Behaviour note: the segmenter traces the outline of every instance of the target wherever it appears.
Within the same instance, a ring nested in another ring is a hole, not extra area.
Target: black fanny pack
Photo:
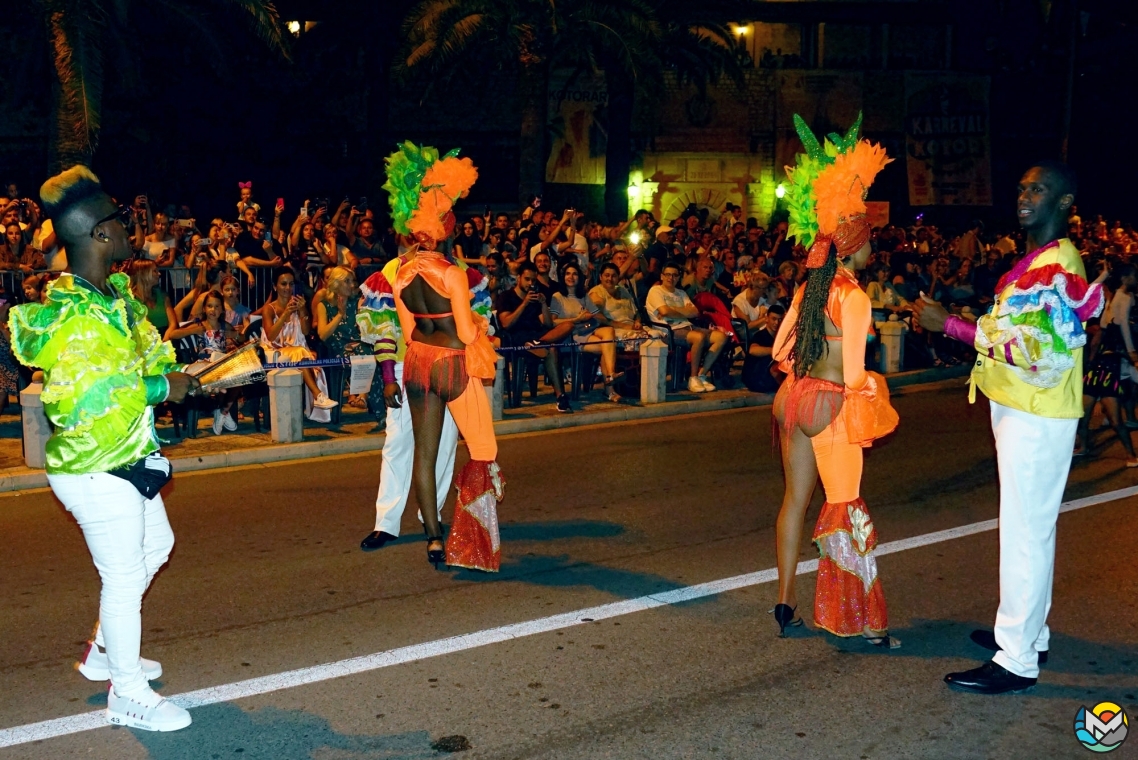
[[[159,453],[155,452],[131,464],[108,471],[108,474],[121,478],[129,482],[148,500],[155,498],[164,486],[172,480],[172,466],[169,460]]]

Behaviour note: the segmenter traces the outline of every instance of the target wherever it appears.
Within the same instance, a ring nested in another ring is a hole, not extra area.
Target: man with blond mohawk
[[[155,574],[167,562],[174,540],[159,491],[171,478],[170,463],[159,452],[152,407],[167,400],[178,403],[201,384],[177,366],[171,345],[163,342],[147,318],[147,308],[132,296],[128,275],[111,273],[112,263],[129,259],[133,252],[127,232],[131,211],[109,198],[90,169],[78,165],[48,180],[39,191],[60,243],[67,248],[71,271],[48,286],[43,302],[13,307],[9,320],[13,353],[22,364],[44,370],[42,401],[55,430],[46,445],[46,472],[53,492],[78,522],[102,582],[98,625],[77,670],[90,680],[109,680],[107,722],[150,731],[172,731],[191,725],[190,714],[153,691],[147,682],[162,676],[161,664],[140,657],[142,597]]]

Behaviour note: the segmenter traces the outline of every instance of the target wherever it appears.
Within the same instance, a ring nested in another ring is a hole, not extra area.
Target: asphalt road
[[[800,577],[799,592],[807,627],[782,640],[769,613],[777,589],[770,583],[200,708],[185,731],[160,735],[109,727],[1,749],[0,758],[154,758],[158,760],[412,758],[444,756],[431,745],[444,737],[465,736],[468,758],[1070,758],[1088,756],[1071,729],[1079,706],[1114,700],[1138,717],[1138,575],[1134,558],[1138,497],[1075,510],[1060,517],[1050,664],[1030,694],[989,698],[950,692],[940,678],[984,658],[967,633],[992,622],[997,602],[997,534],[988,531],[879,558],[893,633],[905,642],[901,650],[883,652],[821,633],[812,627],[813,572]],[[501,509],[504,566],[498,576],[430,568],[412,504],[404,518],[404,538],[376,553],[362,554],[357,542],[371,530],[379,457],[369,455],[178,476],[166,500],[177,547],[144,603],[144,653],[165,666],[159,689],[169,695],[481,631],[771,568],[782,477],[770,449],[768,410],[750,410],[503,438],[499,460],[510,482]],[[78,529],[48,491],[0,497],[0,729],[91,711],[105,704],[105,689],[71,670],[96,615],[99,583]],[[970,407],[956,386],[896,397],[902,429],[868,456],[863,492],[884,542],[989,520],[997,515],[995,468],[985,404]],[[1104,429],[1099,457],[1075,465],[1066,495],[1071,500],[1135,485],[1135,472],[1124,469],[1121,449]],[[1138,757],[1138,738],[1133,738],[1111,757]],[[811,526],[821,500],[819,492],[807,519]],[[817,556],[804,542],[803,560]]]

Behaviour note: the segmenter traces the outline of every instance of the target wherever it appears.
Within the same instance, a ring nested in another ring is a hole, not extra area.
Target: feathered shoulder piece
[[[866,213],[865,198],[878,173],[891,161],[881,146],[858,138],[863,118],[861,113],[845,134],[831,133],[821,143],[800,116],[794,114],[794,125],[806,151],[797,155],[795,167],[786,167],[789,184],[786,195],[789,212],[788,233],[809,249],[819,238],[827,250],[832,239],[839,243],[839,255],[853,252],[864,244],[862,227],[868,232],[868,226],[857,222]],[[850,235],[842,236],[842,225],[850,225]]]
[[[386,160],[387,180],[382,188],[388,192],[394,227],[401,234],[420,238],[422,242],[444,240],[453,228],[452,206],[457,200],[466,196],[478,177],[477,169],[469,158],[459,158],[457,148],[441,156],[436,148],[428,146],[418,146],[407,140]]]

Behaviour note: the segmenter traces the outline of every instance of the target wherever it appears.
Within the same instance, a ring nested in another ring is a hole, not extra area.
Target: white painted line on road
[[[430,658],[656,608],[694,600],[777,580],[777,568],[765,570],[532,620],[334,662],[187,692],[170,698],[172,702],[188,709],[245,698]],[[102,710],[0,730],[0,748],[49,739],[108,726]],[[954,528],[880,544],[875,551],[879,555],[891,554],[997,529],[997,520],[987,520]],[[1067,502],[1060,508],[1063,513],[1138,495],[1138,485]],[[797,575],[817,571],[817,559],[798,563]]]

